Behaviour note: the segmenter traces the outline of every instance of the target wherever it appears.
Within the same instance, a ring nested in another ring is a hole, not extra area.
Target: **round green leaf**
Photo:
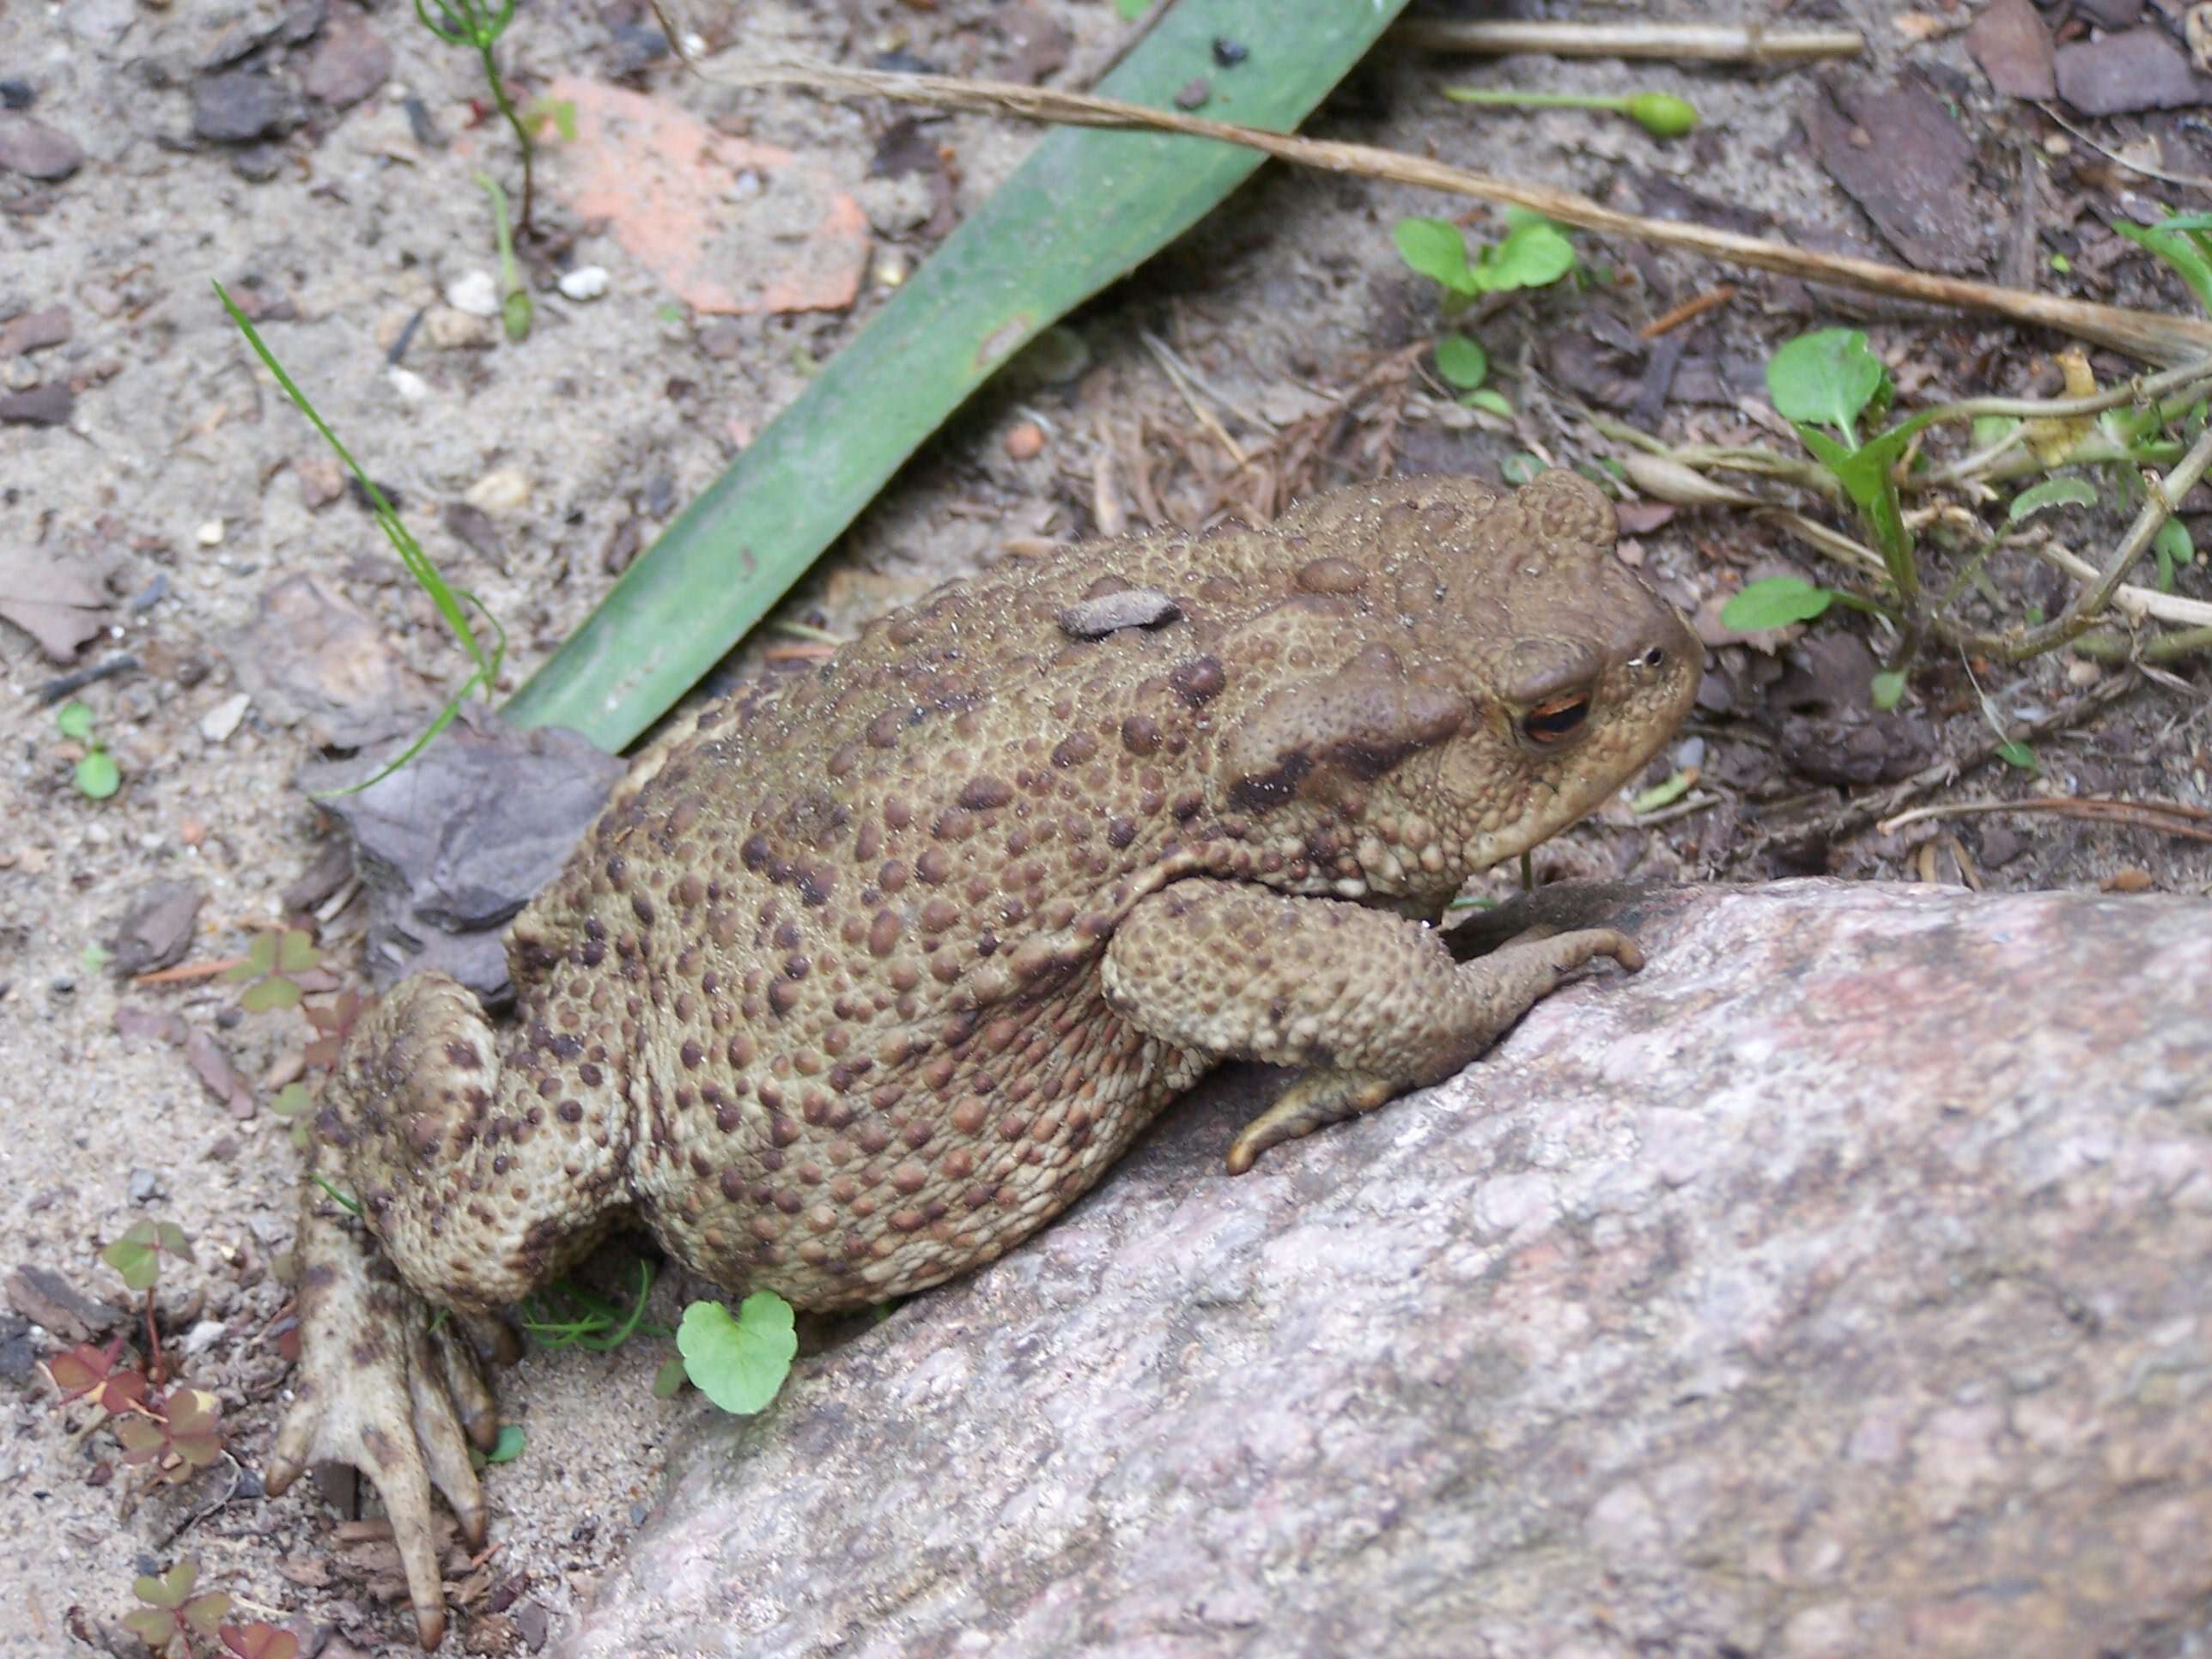
[[[1435,354],[1438,374],[1449,384],[1465,392],[1480,386],[1487,375],[1488,362],[1486,353],[1478,342],[1456,333],[1444,336],[1437,342]]]
[[[1419,274],[1436,281],[1452,292],[1470,295],[1478,291],[1476,282],[1468,264],[1464,240],[1458,227],[1445,220],[1409,216],[1398,221],[1393,230],[1393,241],[1407,265]]]
[[[1493,389],[1484,387],[1467,394],[1462,400],[1467,406],[1486,411],[1504,418],[1510,419],[1514,413],[1512,405],[1503,395]]]
[[[117,764],[104,749],[94,749],[78,762],[75,769],[75,780],[82,793],[93,799],[105,799],[115,794],[119,787],[120,774]]]
[[[57,710],[57,723],[62,735],[74,740],[83,741],[90,738],[94,727],[94,713],[88,705],[80,701],[71,701]]]
[[[1895,708],[1901,701],[1906,688],[1906,676],[1900,672],[1881,672],[1873,676],[1871,682],[1871,701],[1875,709],[1886,711]]]
[[[652,1389],[653,1396],[659,1401],[672,1399],[689,1381],[684,1362],[679,1356],[665,1361],[656,1372]]]
[[[1881,389],[1887,371],[1860,331],[1838,328],[1811,332],[1785,343],[1768,362],[1766,376],[1771,398],[1778,411],[1791,421],[1829,424],[1855,441],[1854,422]]]
[[[1483,289],[1494,290],[1540,287],[1558,280],[1573,268],[1575,256],[1572,245],[1558,228],[1547,222],[1536,222],[1514,231],[1493,248],[1486,251],[1475,280]]]
[[[699,1300],[686,1306],[676,1338],[689,1376],[719,1407],[736,1414],[750,1414],[763,1409],[775,1396],[787,1373],[797,1348],[791,1304],[772,1292],[757,1291],[744,1298],[734,1319],[725,1304]]]
[[[1796,576],[1777,576],[1749,583],[1725,604],[1719,616],[1723,625],[1737,633],[1757,633],[1818,617],[1829,607],[1833,593]]]
[[[526,1434],[522,1425],[516,1423],[502,1423],[497,1432],[494,1447],[483,1455],[486,1464],[501,1464],[514,1461],[523,1452],[526,1443]]]

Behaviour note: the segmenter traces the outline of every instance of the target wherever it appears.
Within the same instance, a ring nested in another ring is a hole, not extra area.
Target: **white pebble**
[[[527,504],[532,489],[529,477],[518,467],[501,467],[483,475],[465,494],[465,502],[489,514],[500,515],[518,511]]]
[[[228,1327],[222,1320],[204,1319],[195,1324],[182,1340],[180,1346],[184,1353],[189,1356],[196,1356],[204,1352],[226,1334]]]
[[[199,730],[205,741],[211,744],[223,744],[238,728],[251,702],[249,693],[239,692],[211,708],[199,720]]]
[[[489,318],[497,315],[500,309],[500,299],[496,282],[491,272],[478,270],[466,272],[449,284],[446,291],[447,302],[459,311],[477,317]]]
[[[420,375],[402,367],[393,366],[387,370],[387,379],[393,389],[404,400],[412,403],[422,401],[428,394],[428,385]]]
[[[583,301],[598,298],[607,292],[610,283],[609,273],[603,266],[590,264],[578,267],[559,276],[557,286],[563,295],[574,301]]]
[[[195,536],[198,544],[206,547],[218,546],[224,539],[225,527],[222,519],[217,518],[205,521],[198,527]]]

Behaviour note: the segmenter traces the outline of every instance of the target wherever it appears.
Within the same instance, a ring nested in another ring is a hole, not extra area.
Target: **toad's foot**
[[[306,1188],[299,1236],[301,1356],[294,1406],[280,1433],[265,1475],[268,1492],[280,1495],[310,1464],[328,1460],[352,1466],[369,1476],[387,1512],[408,1585],[419,1639],[426,1649],[441,1642],[446,1621],[430,1497],[432,1485],[444,1494],[471,1547],[483,1545],[486,1513],[466,1443],[489,1450],[497,1429],[494,1402],[453,1321],[434,1319],[426,1304],[404,1285],[359,1225],[342,1223],[333,1203],[311,1183]]]
[[[1266,1148],[1379,1106],[1407,1090],[1455,1073],[1572,972],[1601,956],[1632,970],[1642,966],[1642,953],[1626,935],[1602,927],[1541,938],[1526,934],[1467,964],[1455,963],[1438,932],[1395,915],[1334,899],[1287,896],[1251,884],[1197,878],[1176,884],[1140,902],[1115,933],[1103,969],[1107,998],[1120,1012],[1156,1036],[1214,1059],[1240,1057],[1313,1069],[1237,1136],[1227,1157],[1231,1173],[1243,1173]]]

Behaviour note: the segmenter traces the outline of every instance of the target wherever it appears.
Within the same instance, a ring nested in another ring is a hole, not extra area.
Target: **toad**
[[[642,754],[556,882],[518,917],[507,940],[518,1015],[496,1029],[459,984],[428,972],[402,981],[351,1034],[322,1100],[313,1171],[359,1201],[356,1221],[309,1182],[300,1229],[301,1363],[267,1481],[279,1493],[313,1460],[349,1462],[370,1475],[390,1516],[425,1646],[445,1628],[430,1506],[434,1486],[477,1543],[486,1512],[467,1448],[494,1432],[493,1404],[447,1310],[480,1314],[532,1292],[621,1225],[645,1229],[678,1261],[731,1290],[775,1290],[800,1309],[849,1309],[923,1289],[995,1258],[1065,1210],[1203,1071],[1231,1056],[1304,1069],[1227,1152],[1232,1174],[1269,1148],[1453,1074],[1570,973],[1601,957],[1638,967],[1635,944],[1609,928],[1521,939],[1462,965],[1433,923],[1470,876],[1548,837],[1619,791],[1666,740],[1692,704],[1702,653],[1677,614],[1614,556],[1612,507],[1584,478],[1553,470],[1516,492],[1458,477],[1419,477],[1322,495],[1267,527],[1158,533],[1016,561],[883,618],[805,677],[743,687]]]

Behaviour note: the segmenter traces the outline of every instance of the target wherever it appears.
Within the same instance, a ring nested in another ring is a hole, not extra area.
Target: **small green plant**
[[[610,1352],[636,1334],[666,1338],[675,1333],[643,1319],[654,1278],[651,1264],[639,1261],[640,1288],[629,1308],[620,1307],[572,1279],[559,1279],[522,1302],[520,1324],[529,1336],[550,1347],[578,1346],[594,1352]]]
[[[787,1376],[797,1346],[792,1305],[774,1292],[757,1291],[745,1297],[734,1316],[724,1304],[702,1300],[687,1305],[676,1338],[686,1375],[718,1407],[735,1414],[757,1413],[772,1401]]]
[[[1696,128],[1700,119],[1695,106],[1679,96],[1658,91],[1616,95],[1525,92],[1510,88],[1446,88],[1443,95],[1455,102],[1473,106],[1528,109],[1547,108],[1578,108],[1620,113],[1640,125],[1654,137],[1663,140],[1683,137]]]
[[[574,137],[574,107],[563,100],[538,100],[519,112],[511,99],[497,62],[495,47],[513,18],[517,0],[502,0],[496,9],[479,0],[415,0],[415,12],[424,27],[447,44],[472,49],[479,54],[486,82],[495,107],[512,129],[521,153],[523,179],[522,203],[517,231],[525,238],[533,234],[534,161],[537,133],[550,124],[566,138]]]
[[[527,337],[533,319],[533,304],[526,289],[522,283],[514,256],[505,192],[489,173],[479,172],[475,178],[491,202],[498,258],[502,326],[510,341],[519,343]]]
[[[1440,377],[1459,392],[1461,404],[1510,419],[1513,413],[1512,406],[1500,393],[1486,385],[1490,369],[1487,354],[1478,342],[1463,334],[1452,333],[1441,337],[1435,344],[1436,368]]]
[[[225,982],[248,985],[240,1001],[246,1012],[253,1013],[298,1006],[305,992],[293,975],[305,974],[317,968],[320,955],[312,935],[301,929],[288,929],[280,933],[267,930],[256,933],[245,958],[222,975]]]
[[[123,1622],[157,1656],[224,1652],[239,1659],[297,1659],[299,1642],[290,1632],[258,1620],[241,1626],[225,1621],[233,1599],[226,1592],[198,1590],[198,1563],[186,1557],[158,1576],[142,1576],[134,1581],[134,1592],[141,1606],[125,1616]]]
[[[1526,210],[1507,209],[1508,234],[1498,242],[1482,247],[1471,263],[1461,228],[1447,220],[1414,216],[1401,219],[1393,228],[1393,240],[1407,265],[1443,288],[1443,310],[1450,316],[1485,294],[1542,286],[1559,281],[1575,268],[1574,246],[1556,224]]]
[[[489,700],[502,665],[507,642],[503,629],[473,592],[449,586],[374,480],[369,477],[280,364],[247,319],[218,282],[212,284],[221,303],[273,377],[333,450],[367,494],[379,526],[408,571],[428,596],[475,665],[473,672],[414,742],[372,776],[332,794],[353,793],[372,786],[410,763],[457,716],[463,702],[480,689]],[[471,608],[482,616],[495,636],[488,649],[468,619]]]
[[[95,716],[90,706],[80,701],[70,701],[57,710],[57,724],[63,736],[82,745],[85,751],[75,764],[74,778],[80,793],[91,799],[105,799],[117,793],[121,780],[120,769],[95,731]]]
[[[312,1141],[314,1098],[306,1083],[295,1081],[282,1088],[268,1103],[270,1114],[287,1126],[289,1136],[296,1149],[305,1152]]]

